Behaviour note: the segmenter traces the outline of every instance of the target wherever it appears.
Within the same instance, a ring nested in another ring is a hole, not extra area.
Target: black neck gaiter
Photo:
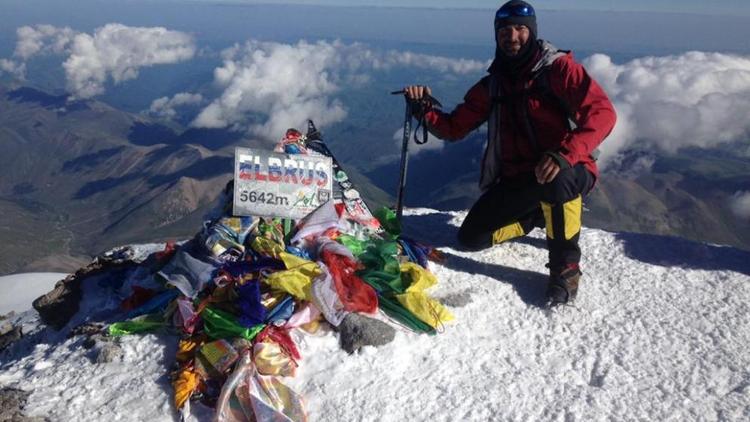
[[[516,56],[508,56],[496,45],[495,57],[488,71],[491,73],[495,73],[500,72],[511,76],[516,75],[530,63],[536,55],[540,48],[539,43],[534,36],[530,36],[529,40],[519,52]]]

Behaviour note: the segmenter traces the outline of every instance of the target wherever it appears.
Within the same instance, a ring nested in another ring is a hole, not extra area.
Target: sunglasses
[[[502,7],[497,11],[495,19],[502,19],[510,17],[530,17],[535,16],[534,8],[529,5],[517,4],[506,6]]]

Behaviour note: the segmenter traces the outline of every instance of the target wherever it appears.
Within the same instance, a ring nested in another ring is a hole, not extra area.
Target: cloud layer
[[[342,55],[333,44],[323,42],[309,43],[302,41],[295,45],[250,41],[242,46],[237,46],[223,51],[223,65],[214,71],[215,82],[224,92],[197,116],[193,124],[198,127],[222,128],[231,126],[245,128],[262,137],[269,139],[279,138],[289,126],[301,126],[306,118],[312,118],[321,125],[342,120],[347,114],[340,102],[329,99],[328,96],[338,90],[338,83],[341,78]],[[265,119],[259,122],[253,116]]]
[[[109,77],[116,84],[137,77],[140,68],[154,65],[175,63],[190,59],[195,55],[195,46],[191,37],[187,34],[177,31],[171,31],[161,27],[146,28],[140,27],[129,27],[119,24],[108,24],[89,35],[84,33],[76,35],[72,43],[70,57],[63,63],[68,83],[68,89],[78,97],[89,98],[104,92],[104,85]]]
[[[252,40],[222,52],[223,64],[214,70],[214,82],[221,93],[199,113],[192,124],[198,127],[241,129],[269,140],[277,140],[289,126],[301,127],[311,117],[322,127],[346,119],[347,111],[341,100],[347,89],[367,81],[377,72],[398,68],[421,69],[467,77],[467,85],[483,72],[489,62],[435,56],[410,52],[373,50],[362,44],[324,41],[288,44]],[[584,61],[586,68],[611,96],[618,111],[618,125],[602,146],[601,164],[612,162],[625,150],[643,150],[669,153],[688,146],[713,147],[721,143],[746,139],[750,136],[750,58],[718,53],[689,52],[678,56],[640,58],[624,64],[616,64],[606,55],[593,55]],[[46,25],[24,26],[17,29],[18,40],[12,59],[0,59],[0,71],[23,77],[27,60],[41,54],[60,54],[66,56],[63,64],[69,92],[76,98],[89,98],[103,93],[108,82],[116,84],[137,77],[142,67],[186,61],[196,54],[195,42],[189,34],[158,27],[132,27],[111,23],[97,29],[91,34],[77,32],[71,28]],[[202,104],[204,100],[201,95],[182,93],[173,97],[156,99],[149,110],[154,114],[173,119],[179,106]]]
[[[750,192],[738,192],[730,198],[730,208],[734,214],[738,217],[742,219],[750,220]]]
[[[655,149],[669,153],[688,146],[713,147],[721,143],[746,139],[750,133],[750,58],[717,53],[689,52],[679,56],[647,57],[634,60],[623,65],[614,64],[608,56],[599,54],[590,57],[583,62],[590,74],[603,86],[614,102],[618,112],[618,124],[613,133],[602,146],[602,161],[606,162],[616,157],[617,153],[629,149]]]
[[[0,76],[3,73],[7,73],[13,75],[15,78],[23,80],[25,73],[25,66],[23,63],[19,63],[12,60],[6,59],[0,59]]]
[[[17,29],[17,44],[14,52],[14,56],[23,61],[25,61],[36,55],[46,53],[52,53],[61,54],[67,51],[77,32],[68,27],[58,27],[43,24],[32,26],[22,26]]]
[[[215,83],[224,92],[197,116],[193,123],[197,127],[220,128],[230,127],[247,130],[264,139],[275,140],[281,136],[288,127],[301,127],[309,117],[321,126],[341,121],[348,115],[343,103],[333,97],[345,86],[353,86],[368,80],[372,70],[388,70],[395,67],[428,68],[444,72],[463,73],[475,72],[485,68],[486,63],[482,62],[392,51],[380,52],[369,49],[360,43],[346,44],[340,41],[299,42],[295,44],[252,41],[223,51],[223,65],[213,71]]]
[[[460,59],[406,52],[391,50],[382,55],[372,54],[372,66],[376,69],[389,69],[395,67],[406,67],[422,69],[428,69],[444,73],[467,74],[482,72],[490,66],[491,61],[484,62],[460,58]]]
[[[14,53],[14,60],[3,59],[0,63],[0,68],[19,77],[23,77],[26,62],[34,56],[42,54],[62,54],[68,56],[63,64],[69,92],[76,98],[89,98],[103,93],[107,81],[111,79],[115,84],[137,77],[141,68],[161,64],[177,63],[192,58],[195,54],[195,45],[191,36],[182,32],[168,30],[161,27],[131,27],[119,24],[111,23],[95,30],[93,34],[77,32],[67,27],[61,28],[48,25],[24,26],[17,30],[18,39]]]
[[[179,93],[171,97],[162,97],[153,101],[148,111],[150,114],[164,118],[170,119],[174,119],[178,114],[176,109],[181,107],[190,106],[195,106],[201,104],[204,100],[203,96],[199,94],[187,93]]]

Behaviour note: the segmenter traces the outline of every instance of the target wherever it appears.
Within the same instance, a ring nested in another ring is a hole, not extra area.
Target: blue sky
[[[744,15],[750,16],[750,1],[746,0],[631,0],[624,1],[606,0],[537,0],[529,3],[540,9],[576,9],[622,11],[650,11],[707,14]],[[357,6],[378,6],[458,8],[480,8],[493,9],[498,7],[503,1],[486,0],[343,0],[229,0],[192,0],[197,1],[232,3],[261,3],[272,4],[293,3],[319,5]]]
[[[133,26],[160,26],[193,34],[204,45],[209,45],[218,51],[234,43],[252,39],[271,40],[291,43],[303,39],[341,39],[347,42],[357,41],[388,48],[409,49],[421,52],[482,60],[494,52],[492,10],[504,0],[246,0],[78,0],[67,2],[56,0],[0,0],[0,57],[11,56],[16,40],[16,29],[23,25],[49,24],[89,32],[108,23],[115,22]],[[740,5],[737,0],[711,1],[681,0],[679,10],[690,14],[595,10],[584,10],[596,6],[600,8],[610,4],[612,9],[638,6],[667,9],[676,0],[630,0],[626,2],[610,0],[534,0],[539,12],[539,36],[567,49],[571,49],[583,57],[598,52],[610,54],[619,61],[647,55],[665,55],[694,50],[750,54],[750,11],[742,15],[750,6],[750,0],[741,0],[748,5]],[[727,14],[707,20],[706,14],[696,12],[708,4],[718,5],[715,11],[727,10]],[[321,7],[315,5],[343,3],[350,7]],[[308,2],[309,6],[289,6],[289,1]],[[412,5],[420,8],[399,9],[393,5]],[[356,7],[356,5],[378,4],[385,7]],[[434,7],[461,5],[463,9]],[[728,13],[732,4],[738,5],[738,10]]]

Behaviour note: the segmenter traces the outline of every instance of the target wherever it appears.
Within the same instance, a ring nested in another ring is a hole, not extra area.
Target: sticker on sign
[[[301,219],[327,201],[332,198],[332,161],[330,157],[324,157],[304,155],[294,155],[242,148],[235,148],[234,196],[233,207],[233,215],[240,216],[280,217],[295,219]]]

